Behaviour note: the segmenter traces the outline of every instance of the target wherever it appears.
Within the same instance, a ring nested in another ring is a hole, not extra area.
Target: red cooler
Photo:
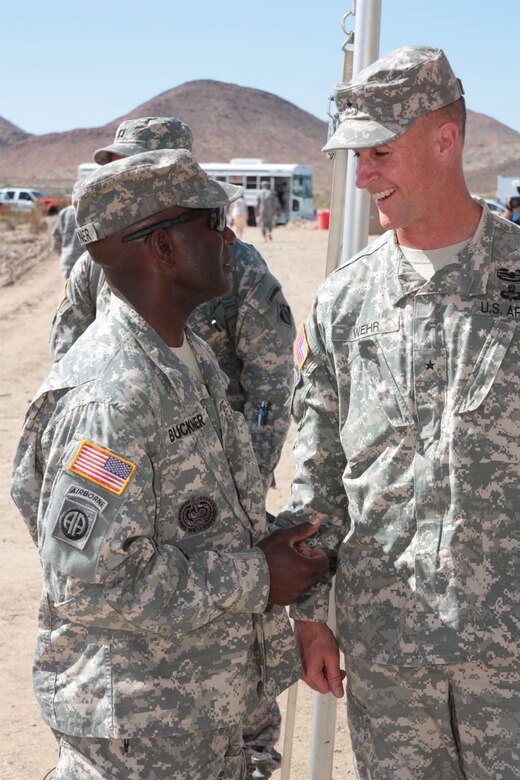
[[[319,229],[324,230],[328,230],[330,221],[330,210],[321,209],[323,210],[317,210],[317,214]]]

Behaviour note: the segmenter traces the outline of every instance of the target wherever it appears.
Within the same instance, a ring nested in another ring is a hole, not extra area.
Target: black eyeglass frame
[[[122,237],[121,241],[124,243],[140,239],[160,229],[167,229],[177,224],[183,224],[200,218],[206,215],[210,215],[210,229],[223,233],[226,225],[225,218],[225,207],[221,207],[203,208],[186,211],[177,217],[162,221],[141,229]],[[213,219],[211,217],[215,215]]]

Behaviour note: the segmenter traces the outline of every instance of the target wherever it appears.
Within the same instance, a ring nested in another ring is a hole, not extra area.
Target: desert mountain
[[[6,120],[0,117],[0,148],[29,137],[30,134],[25,132]]]
[[[77,164],[91,160],[94,149],[112,142],[116,126],[124,119],[142,116],[178,116],[192,128],[194,135],[194,152],[200,162],[225,162],[234,157],[256,157],[272,162],[295,162],[311,164],[313,168],[315,193],[325,193],[331,190],[332,162],[320,151],[326,139],[327,123],[289,102],[270,93],[237,85],[209,80],[198,80],[185,83],[161,94],[102,127],[31,136],[0,117],[0,186],[34,185],[52,191],[63,189],[69,192],[75,179]],[[482,114],[469,111],[465,159],[466,172],[471,191],[489,195],[495,192],[497,175],[520,175],[520,133]],[[329,97],[324,90],[324,109]]]

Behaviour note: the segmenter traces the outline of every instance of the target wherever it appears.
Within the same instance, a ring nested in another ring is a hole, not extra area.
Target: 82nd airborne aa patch
[[[56,523],[52,531],[52,536],[57,539],[81,550],[83,550],[91,534],[98,516],[98,512],[81,503],[68,498],[65,498],[60,509]]]

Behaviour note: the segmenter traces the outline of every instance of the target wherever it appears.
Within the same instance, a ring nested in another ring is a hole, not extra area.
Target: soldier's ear
[[[457,141],[460,135],[459,127],[453,122],[446,122],[439,127],[437,131],[438,135],[438,146],[441,156],[446,157],[452,155],[455,149]]]
[[[155,256],[162,262],[169,265],[173,265],[173,249],[167,232],[163,230],[157,230],[149,236],[149,245]]]

